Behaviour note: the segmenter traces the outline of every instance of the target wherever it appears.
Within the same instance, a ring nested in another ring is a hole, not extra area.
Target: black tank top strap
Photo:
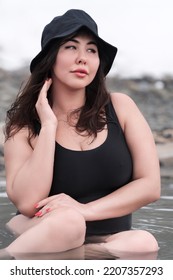
[[[108,123],[117,123],[115,124],[119,125],[119,121],[116,113],[111,100],[110,101],[106,106],[105,108],[106,112],[107,119]]]

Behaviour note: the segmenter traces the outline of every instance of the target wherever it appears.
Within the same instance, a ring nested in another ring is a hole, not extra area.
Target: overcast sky
[[[173,75],[173,0],[58,0],[0,0],[0,66],[9,69],[14,69],[26,63],[29,65],[29,61],[40,51],[40,40],[42,31],[44,27],[53,17],[63,14],[67,10],[73,8],[83,9],[93,17],[97,23],[99,28],[99,35],[108,42],[117,46],[119,51],[110,74],[115,74],[125,76],[139,76],[145,74],[150,74],[156,76],[160,76],[168,74]]]

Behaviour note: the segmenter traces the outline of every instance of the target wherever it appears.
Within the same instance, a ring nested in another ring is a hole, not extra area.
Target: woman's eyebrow
[[[67,42],[74,42],[79,44],[80,42],[80,41],[74,38],[69,39]],[[93,44],[97,46],[96,42],[93,40],[90,41],[89,42],[88,40],[87,45],[89,45]]]

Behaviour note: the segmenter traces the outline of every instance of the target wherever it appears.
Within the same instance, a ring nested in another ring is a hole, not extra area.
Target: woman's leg
[[[146,231],[140,230],[130,230],[111,235],[98,237],[93,238],[92,236],[85,245],[86,258],[92,254],[96,258],[104,256],[105,259],[146,259],[156,259],[159,249],[158,244],[156,240],[153,235]]]
[[[102,246],[108,250],[111,254],[114,254],[121,259],[156,259],[157,257],[158,252],[159,248],[158,244],[154,236],[150,233],[146,231],[142,230],[128,230],[130,231],[119,232],[121,233],[114,234],[106,238],[104,243],[102,243]]]
[[[156,240],[152,234],[146,231],[142,230],[128,230],[130,231],[125,231],[115,234],[112,235],[106,238],[105,241],[104,246],[109,249],[114,249],[118,251],[136,253],[141,252],[145,253],[146,252],[153,252],[158,251],[159,248]]]
[[[13,222],[7,226],[11,228],[14,232],[21,233],[18,231],[25,231],[20,235],[5,249],[12,255],[20,253],[31,253],[60,252],[68,250],[79,247],[84,243],[85,235],[85,222],[83,216],[76,211],[70,208],[65,207],[61,207],[60,209],[52,211],[46,214],[42,217],[30,219],[24,217],[25,223],[22,225],[18,226],[19,230],[15,230]]]

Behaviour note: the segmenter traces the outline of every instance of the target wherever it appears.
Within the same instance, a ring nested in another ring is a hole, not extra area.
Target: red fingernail
[[[35,216],[39,216],[38,217],[42,215],[42,211],[40,211],[36,213]]]

